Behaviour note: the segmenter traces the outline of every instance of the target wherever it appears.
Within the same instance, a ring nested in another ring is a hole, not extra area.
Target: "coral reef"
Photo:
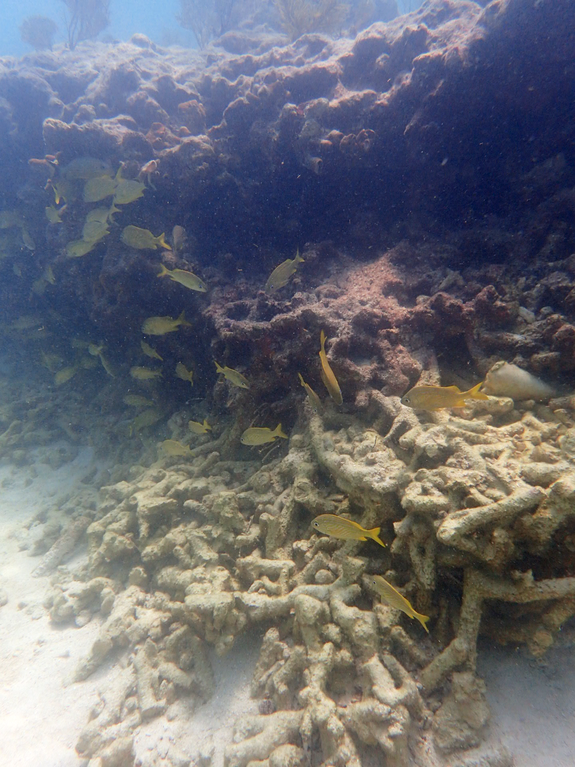
[[[575,611],[575,399],[570,395],[575,364],[573,178],[572,61],[573,3],[497,0],[489,4],[435,0],[406,18],[373,25],[352,40],[307,33],[289,45],[264,31],[230,32],[201,51],[162,50],[141,35],[116,46],[87,42],[82,50],[34,53],[23,66],[0,60],[0,193],[7,205],[0,213],[0,331],[16,370],[0,377],[0,456],[18,465],[41,459],[60,465],[89,443],[107,467],[85,478],[86,488],[46,518],[43,537],[25,544],[41,560],[34,574],[50,582],[45,607],[54,625],[98,623],[98,637],[70,681],[79,683],[98,672],[109,684],[77,742],[78,754],[101,767],[134,764],[137,727],[158,717],[185,718],[215,691],[213,663],[246,634],[262,644],[251,687],[260,712],[238,721],[224,758],[227,767],[327,764],[357,767],[371,758],[389,767],[510,764],[505,751],[478,751],[488,722],[485,689],[475,667],[479,635],[523,645],[540,658]],[[417,383],[474,384],[486,377],[490,398],[453,411],[419,412],[402,406],[400,396]],[[336,513],[380,531],[388,547],[318,536],[310,524],[315,515]],[[369,577],[384,574],[429,620],[430,633],[379,599]],[[240,444],[240,434],[251,425],[274,427],[279,421],[290,437],[256,451]],[[323,329],[328,362],[343,391],[341,407],[326,399],[318,353]],[[269,294],[265,279],[299,247],[303,260],[285,285]],[[158,280],[161,265],[202,277],[208,292],[191,291],[178,282]],[[120,239],[125,226],[145,228],[160,248],[136,249]],[[171,332],[141,341],[150,316],[179,318]],[[298,371],[321,397],[321,407],[311,408],[297,380]],[[158,456],[157,444],[166,439],[179,441],[183,456]],[[219,377],[214,363],[241,371],[244,387]],[[209,418],[210,434],[190,434],[187,423]],[[103,199],[92,202],[84,182],[94,179]],[[95,223],[101,238],[85,239],[86,224]],[[84,255],[69,251],[71,242],[90,246]],[[185,381],[175,373],[179,364],[195,374]],[[67,563],[87,543],[87,556]],[[121,674],[106,674],[119,661]]]

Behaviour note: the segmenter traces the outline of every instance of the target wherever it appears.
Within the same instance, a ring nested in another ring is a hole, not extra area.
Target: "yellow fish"
[[[162,372],[159,370],[155,370],[140,366],[134,366],[130,368],[130,373],[131,377],[137,380],[150,380],[156,378],[162,377]]]
[[[184,247],[186,239],[186,233],[184,227],[178,225],[174,225],[172,232],[172,242],[174,250],[179,251]]]
[[[136,433],[142,429],[154,424],[164,416],[163,412],[155,408],[150,408],[152,409],[145,410],[133,419],[132,423],[129,428],[129,433],[130,437],[135,431]]]
[[[90,211],[89,212],[86,217],[86,222],[97,221],[105,223],[112,220],[112,216],[116,213],[120,212],[120,208],[116,208],[113,203],[109,208],[102,207],[98,207]]]
[[[239,372],[227,366],[224,367],[220,366],[218,362],[214,360],[218,374],[222,374],[227,380],[235,386],[240,388],[249,389],[250,385],[247,379]]]
[[[142,333],[149,335],[164,335],[170,332],[176,331],[180,325],[185,326],[191,326],[191,324],[185,320],[184,311],[182,311],[178,318],[173,318],[169,316],[157,316],[146,319],[142,325]]]
[[[192,433],[197,434],[206,434],[207,432],[212,430],[212,428],[207,421],[207,419],[204,419],[203,423],[198,422],[192,420],[188,421],[188,427]]]
[[[481,382],[467,391],[463,392],[456,386],[441,387],[437,386],[417,386],[413,388],[404,395],[401,400],[402,404],[411,408],[432,411],[448,408],[464,407],[466,399],[485,400],[489,397],[478,390],[483,386]]]
[[[276,438],[288,439],[288,435],[283,432],[280,423],[274,431],[266,427],[251,427],[245,430],[240,437],[240,441],[243,445],[256,446],[275,441]]]
[[[176,366],[175,373],[176,377],[184,381],[188,381],[193,387],[193,370],[188,371],[186,367],[180,361]]]
[[[134,394],[128,394],[123,397],[123,402],[128,405],[134,407],[149,407],[153,406],[153,402],[147,398],[143,396]]]
[[[60,386],[68,381],[75,375],[77,371],[77,367],[73,367],[69,366],[71,367],[66,367],[56,373],[54,380],[56,386]]]
[[[140,344],[142,350],[145,355],[151,358],[156,359],[163,361],[163,359],[155,349],[145,341],[141,340]]]
[[[103,176],[91,178],[85,182],[83,193],[83,198],[84,202],[98,202],[110,196],[114,195],[118,185],[116,180],[108,175],[103,175]]]
[[[369,576],[370,582],[374,587],[381,599],[394,609],[400,610],[413,619],[414,618],[419,621],[427,633],[429,633],[426,623],[430,620],[430,617],[416,612],[411,604],[403,595],[380,575]]]
[[[196,275],[189,271],[178,269],[168,270],[163,263],[160,265],[161,271],[157,276],[159,277],[168,276],[172,281],[176,282],[189,289],[199,292],[207,292],[207,285]]]
[[[73,160],[65,166],[60,169],[63,176],[70,180],[85,180],[110,174],[111,168],[109,161],[91,157],[85,156]]]
[[[128,204],[142,197],[146,186],[141,182],[133,180],[121,180],[117,185],[114,196],[114,204]]]
[[[76,199],[76,193],[73,185],[65,179],[60,179],[57,181],[49,181],[46,187],[47,189],[49,184],[54,192],[56,206],[59,205],[61,200],[68,202],[70,202]]]
[[[297,249],[295,258],[286,260],[274,269],[268,279],[265,285],[266,292],[273,292],[285,286],[296,271],[299,264],[304,262],[299,253],[299,249]]]
[[[329,364],[325,350],[325,342],[326,338],[323,330],[321,330],[320,337],[321,348],[319,354],[322,369],[321,374],[323,382],[330,396],[338,405],[342,405],[343,399],[339,385],[335,375]]]
[[[332,514],[323,514],[314,518],[312,525],[315,529],[322,533],[344,540],[353,540],[364,541],[370,538],[379,544],[384,548],[386,544],[379,538],[380,527],[370,529],[366,529],[357,523],[340,516]]]
[[[136,249],[158,249],[158,247],[171,250],[170,246],[165,242],[164,233],[158,236],[154,236],[150,230],[131,225],[123,229],[121,236],[121,241],[125,244]]]
[[[73,240],[68,243],[66,247],[66,253],[67,257],[72,258],[82,257],[91,251],[97,243],[93,241],[77,240]]]
[[[306,383],[299,372],[298,375],[301,385],[305,390],[309,401],[311,406],[315,412],[319,412],[321,409],[321,401],[319,397],[315,391]]]
[[[190,447],[176,440],[168,439],[158,444],[159,450],[170,456],[182,456],[189,455],[191,452]]]
[[[22,228],[21,232],[22,236],[22,240],[26,248],[31,251],[35,251],[35,243],[33,239],[25,228]]]
[[[62,223],[61,213],[66,206],[64,206],[58,210],[52,205],[45,207],[45,211],[46,217],[49,222],[53,224]]]
[[[82,240],[89,243],[94,243],[98,241],[109,234],[109,230],[105,221],[92,220],[90,221],[86,221],[83,227],[82,234]]]

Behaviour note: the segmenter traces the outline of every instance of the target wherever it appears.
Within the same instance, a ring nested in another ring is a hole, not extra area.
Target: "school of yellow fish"
[[[54,203],[45,206],[45,216],[50,225],[59,226],[80,197],[84,204],[99,203],[112,197],[109,207],[97,206],[87,212],[82,227],[82,236],[66,244],[66,255],[70,258],[81,258],[95,249],[100,242],[110,234],[110,227],[115,225],[114,217],[143,196],[148,187],[155,189],[150,178],[157,171],[159,162],[155,160],[143,165],[137,179],[125,179],[122,174],[122,165],[114,174],[110,163],[91,157],[79,158],[59,168],[57,157],[48,156],[43,160],[30,159],[31,166],[41,166],[48,176],[47,187],[54,195]],[[53,374],[55,386],[63,386],[82,369],[91,369],[100,363],[110,377],[117,375],[106,354],[104,345],[74,339],[72,345],[78,354],[72,364],[66,364],[61,354],[42,352],[43,365]],[[482,391],[483,381],[464,392],[456,386],[415,386],[401,398],[402,405],[418,410],[431,411],[464,407],[468,400],[485,400],[489,397]],[[181,252],[186,241],[186,231],[179,224],[173,228],[170,245],[163,234],[155,235],[151,230],[127,223],[120,232],[119,241],[132,249]],[[386,545],[380,536],[380,527],[366,529],[354,521],[338,514],[323,514],[313,519],[311,525],[316,532],[347,541],[365,541],[370,539],[382,547]],[[17,210],[0,211],[0,259],[17,244],[34,251],[35,244],[27,229],[25,218]],[[130,436],[155,424],[166,416],[165,410],[149,397],[131,392],[122,397],[126,405],[139,411],[129,424]],[[406,598],[391,584],[378,574],[369,577],[369,584],[377,595],[391,607],[420,622],[427,633],[429,617],[417,612]],[[326,335],[321,328],[319,340],[319,374],[329,396],[337,406],[343,405],[343,395],[337,377],[329,362],[326,350]],[[192,326],[182,311],[178,317],[152,316],[145,319],[140,327],[145,337],[161,337]],[[285,260],[273,269],[264,286],[265,291],[272,294],[286,287],[304,261],[298,249],[294,258]],[[209,287],[191,270],[169,267],[160,262],[157,276],[199,293],[206,293]],[[241,433],[240,444],[250,447],[259,447],[288,437],[279,423],[275,429],[252,425]],[[242,372],[214,360],[216,374],[234,387],[250,390],[250,382]],[[185,458],[192,454],[190,445],[174,439],[165,439],[157,445],[160,456]],[[128,373],[134,381],[147,383],[163,377],[163,369],[132,364]],[[15,332],[42,332],[42,319],[37,317],[20,317],[9,328]],[[32,284],[32,291],[40,296],[57,279],[50,264]],[[311,408],[317,414],[323,407],[320,397],[298,371],[298,378]],[[172,373],[177,378],[194,386],[194,371],[179,360]],[[202,421],[188,420],[188,427],[191,435],[208,435],[213,428],[205,417]],[[163,357],[150,342],[142,337],[140,344],[141,353],[152,361],[164,362]]]

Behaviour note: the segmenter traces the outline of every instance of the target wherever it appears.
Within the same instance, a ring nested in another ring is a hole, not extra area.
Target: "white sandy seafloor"
[[[52,626],[43,605],[50,579],[31,575],[41,559],[31,556],[24,542],[30,540],[30,521],[43,511],[57,508],[94,468],[91,450],[86,448],[72,462],[55,469],[42,462],[18,468],[0,462],[0,604],[0,678],[0,767],[78,767],[83,763],[75,751],[75,744],[101,694],[122,669],[121,662],[104,667],[84,682],[67,684],[80,659],[86,655],[100,627],[96,618],[81,628]],[[559,643],[538,663],[519,650],[481,645],[479,671],[486,682],[492,714],[491,741],[504,743],[515,757],[515,767],[575,767],[575,651],[572,645]],[[213,658],[217,692],[208,703],[192,712],[182,700],[178,716],[170,721],[164,716],[142,724],[135,734],[135,751],[144,763],[152,757],[163,759],[172,749],[195,758],[213,750],[213,767],[222,767],[224,747],[231,741],[233,724],[239,716],[257,712],[257,703],[249,698],[249,683],[260,645],[253,637],[238,641],[226,658]],[[86,553],[81,551],[68,566],[74,567]]]

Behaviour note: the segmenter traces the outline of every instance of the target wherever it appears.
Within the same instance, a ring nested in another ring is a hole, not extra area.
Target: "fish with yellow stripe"
[[[321,365],[321,378],[331,398],[339,405],[341,405],[343,401],[341,390],[336,377],[329,363],[325,350],[325,345],[326,337],[324,331],[321,329],[320,338],[320,342],[321,346],[319,354]]]
[[[432,411],[448,408],[454,408],[465,407],[467,399],[480,400],[487,400],[490,398],[480,391],[483,381],[463,393],[456,385],[444,387],[428,385],[417,386],[413,388],[404,395],[401,400],[401,404],[411,408]]]
[[[377,527],[370,529],[366,529],[356,522],[334,514],[323,514],[314,518],[312,522],[312,527],[322,533],[344,540],[351,540],[364,541],[370,538],[383,547],[387,546],[379,537],[381,528]]]
[[[369,581],[383,601],[393,608],[403,612],[411,618],[419,621],[427,633],[429,633],[426,623],[430,620],[430,617],[417,612],[406,598],[393,586],[380,575],[369,576]]]

